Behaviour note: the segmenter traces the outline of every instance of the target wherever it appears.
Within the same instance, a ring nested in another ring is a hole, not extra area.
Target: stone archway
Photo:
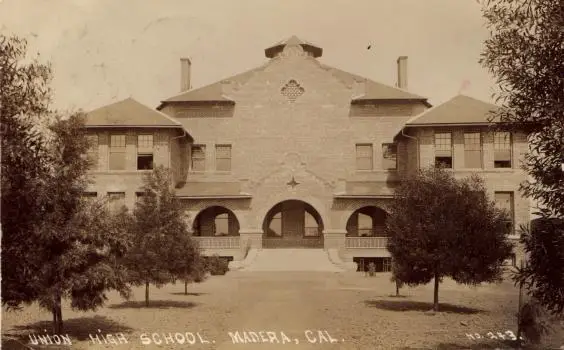
[[[239,222],[235,214],[230,210],[221,206],[211,206],[199,212],[196,216],[193,222],[193,236],[205,236],[209,237],[214,236],[238,236],[240,227]]]
[[[347,236],[353,237],[372,236],[380,237],[386,235],[385,231],[387,214],[384,210],[376,206],[364,206],[354,211],[347,220],[346,226]]]
[[[262,227],[263,233],[263,248],[295,248],[300,247],[319,248],[323,248],[323,231],[324,225],[320,214],[315,208],[306,202],[299,200],[285,200],[273,206],[267,213],[264,218]]]

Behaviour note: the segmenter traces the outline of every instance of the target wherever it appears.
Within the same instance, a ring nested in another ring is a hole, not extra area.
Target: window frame
[[[126,153],[127,147],[127,134],[123,133],[113,133],[109,135],[109,143],[108,152],[109,150],[108,169],[111,171],[118,171],[127,170],[127,163],[126,165],[127,159]],[[123,158],[123,168],[115,169],[117,168],[112,168],[112,154],[121,154]],[[123,137],[123,146],[118,147],[113,145],[114,137]]]
[[[382,168],[385,170],[397,170],[398,168],[398,144],[394,142],[395,143],[382,143]],[[394,153],[393,151],[394,159],[394,167],[392,168],[384,166],[386,160],[388,160],[392,158],[387,158],[386,155],[385,148],[386,146],[391,147],[396,151]]]
[[[453,140],[453,133],[450,131],[445,131],[443,132],[434,132],[434,161],[435,159],[434,166],[437,167],[439,166],[438,158],[450,158],[450,166],[445,166],[446,169],[454,169],[454,163]],[[436,142],[443,140],[449,140],[448,145],[450,146],[448,150],[445,147],[443,148],[437,146],[446,146],[448,143],[443,144]],[[449,138],[438,138],[439,135],[449,135]],[[447,151],[450,155],[449,156],[445,155],[440,155],[442,150],[446,155]]]
[[[374,167],[374,148],[372,143],[356,143],[355,146],[355,152],[356,170],[359,171],[373,171]],[[370,156],[359,156],[359,148],[361,147],[369,147],[370,151]],[[370,165],[367,169],[359,167],[359,159],[369,159],[370,161]]]
[[[215,147],[215,170],[218,172],[231,172],[232,168],[232,145],[230,144],[216,144]],[[220,160],[229,160],[229,164],[228,169],[219,169],[218,165]],[[219,153],[218,150],[223,147],[229,150],[229,157],[219,157]]]
[[[153,133],[140,133],[136,135],[136,147],[137,151],[136,160],[136,170],[141,171],[149,171],[154,169],[154,140],[155,138]],[[140,158],[149,156],[151,157],[151,164],[150,168],[140,168]],[[150,147],[146,147],[147,141],[149,139],[143,140],[141,138],[150,136]],[[145,144],[144,147],[141,147],[142,140]]]
[[[464,168],[469,169],[484,169],[483,144],[483,134],[479,131],[466,131],[463,133],[464,157]],[[469,166],[468,161],[469,157],[467,155],[471,152],[475,152],[479,153],[479,163],[480,163],[478,167],[473,166]],[[474,138],[467,138],[467,135],[477,135],[478,135],[477,143],[473,142],[467,142],[468,140],[473,141],[477,140]],[[475,146],[478,145],[477,149],[471,149],[474,147],[467,147],[470,146]]]
[[[204,144],[195,144],[190,146],[190,172],[202,173],[206,171],[207,164],[206,155],[207,155],[206,150],[206,145]],[[198,159],[197,160],[202,160],[203,165],[203,169],[194,169],[194,160]],[[196,159],[194,149],[199,147],[202,151],[202,157],[197,157]]]
[[[87,158],[92,161],[91,167],[89,170],[93,171],[97,171],[99,168],[99,160],[100,156],[99,147],[100,141],[99,143],[100,138],[98,133],[88,133],[87,136],[88,143]]]
[[[112,213],[117,213],[121,207],[126,206],[126,192],[124,191],[117,191],[113,192],[107,192],[108,204],[108,210]],[[112,199],[112,195],[119,195],[119,200],[122,200],[123,202],[122,206],[119,208],[114,208],[114,204],[112,204],[113,200]]]
[[[494,152],[493,156],[494,168],[501,169],[513,169],[513,136],[511,132],[507,131],[497,131],[493,133],[493,152]],[[509,160],[496,160],[496,156],[500,152],[509,152]],[[496,162],[509,162],[509,166],[496,166]],[[505,136],[503,142],[500,142],[501,137],[499,135],[504,134],[508,137]],[[508,138],[508,141],[505,141],[506,138]]]
[[[504,194],[505,195],[509,195],[509,206],[510,206],[509,210],[509,214],[510,218],[505,222],[511,224],[508,236],[515,236],[516,234],[515,223],[515,195],[514,191],[495,191],[494,194],[494,200],[498,207],[499,208],[498,194],[500,195]]]

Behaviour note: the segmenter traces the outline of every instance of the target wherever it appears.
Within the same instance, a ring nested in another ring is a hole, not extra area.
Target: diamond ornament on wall
[[[283,86],[281,90],[281,94],[287,98],[291,102],[295,102],[296,99],[302,95],[305,91],[303,87],[301,87],[297,81],[292,79],[293,80],[290,80]]]

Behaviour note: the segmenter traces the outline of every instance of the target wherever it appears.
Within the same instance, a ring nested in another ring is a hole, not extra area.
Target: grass
[[[389,273],[379,273],[374,278],[354,273],[294,273],[230,272],[224,276],[213,276],[202,284],[189,284],[189,293],[185,296],[183,283],[151,289],[151,302],[148,308],[144,306],[144,288],[135,289],[133,300],[123,301],[118,295],[110,294],[110,301],[105,307],[93,312],[83,313],[64,308],[65,331],[73,340],[73,349],[103,348],[122,349],[145,349],[158,347],[153,343],[144,346],[141,338],[158,332],[157,339],[164,339],[163,333],[181,333],[184,338],[193,335],[196,343],[191,349],[245,349],[310,348],[304,332],[309,329],[316,336],[319,330],[327,332],[337,343],[322,343],[324,336],[315,337],[318,349],[478,349],[511,348],[514,344],[507,339],[487,339],[488,334],[516,332],[517,291],[509,281],[498,284],[475,287],[461,286],[447,279],[440,287],[440,312],[432,312],[432,284],[411,288],[405,287],[400,290],[401,298],[395,297],[395,284],[389,282]],[[19,343],[29,344],[29,334],[49,334],[51,315],[33,305],[18,313],[2,311],[3,349],[18,349]],[[228,331],[276,331],[280,340],[282,332],[290,338],[299,340],[301,344],[261,344],[233,345]],[[123,333],[129,344],[111,345],[93,343],[88,335]],[[564,344],[564,323],[559,323],[540,349],[557,348]],[[180,348],[181,344],[162,344],[159,348]],[[196,333],[209,343],[202,344]]]

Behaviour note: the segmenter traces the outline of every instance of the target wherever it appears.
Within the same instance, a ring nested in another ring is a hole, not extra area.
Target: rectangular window
[[[110,135],[110,149],[109,170],[125,170],[126,152],[126,135]]]
[[[153,134],[142,134],[137,136],[137,170],[152,170],[153,168],[154,149],[153,138]]]
[[[83,200],[89,203],[92,203],[96,201],[97,199],[97,192],[84,192],[81,197],[82,199]]]
[[[219,171],[231,171],[231,145],[216,145],[216,170]]]
[[[383,169],[389,170],[393,170],[397,169],[397,144],[393,143],[386,143],[382,145],[382,150],[383,156],[382,163]]]
[[[478,131],[474,133],[464,133],[464,149],[465,155],[464,160],[465,164],[465,168],[482,168],[482,148],[481,135]]]
[[[505,210],[507,214],[506,229],[507,234],[512,235],[514,234],[514,199],[513,192],[495,192],[494,197],[495,202],[497,206],[501,209]]]
[[[89,134],[87,135],[88,145],[88,152],[87,156],[91,166],[90,169],[93,170],[98,170],[99,156],[99,138],[98,134]]]
[[[512,155],[511,148],[512,144],[511,133],[507,132],[494,132],[494,168],[512,168],[512,160],[511,162]]]
[[[442,166],[446,168],[453,168],[452,145],[452,133],[435,133],[435,167]]]
[[[122,209],[125,205],[125,192],[108,192],[108,204],[110,212],[115,213],[116,213]]]
[[[373,170],[373,149],[372,144],[356,144],[356,162],[357,170]]]
[[[191,151],[191,170],[193,171],[204,172],[205,170],[205,145],[193,145]]]

